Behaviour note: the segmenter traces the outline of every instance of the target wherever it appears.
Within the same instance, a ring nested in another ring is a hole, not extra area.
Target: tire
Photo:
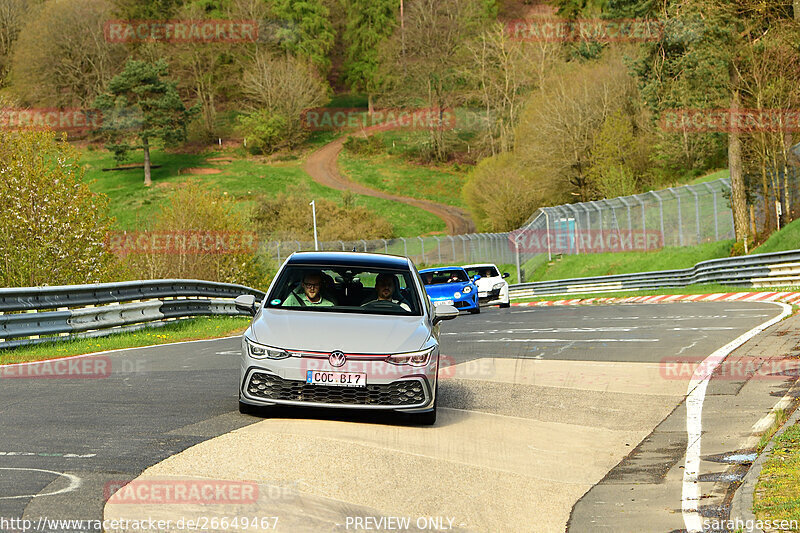
[[[501,308],[509,308],[510,306],[510,302],[506,303],[500,303],[499,306]]]
[[[479,314],[480,312],[480,308],[478,305],[477,307],[473,309],[469,309],[468,312],[471,314]]]

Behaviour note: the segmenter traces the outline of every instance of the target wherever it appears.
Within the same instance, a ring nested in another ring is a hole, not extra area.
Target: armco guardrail
[[[518,284],[510,286],[511,299],[542,296],[647,290],[665,287],[680,287],[701,283],[709,283],[755,287],[800,286],[800,250],[788,251],[703,261],[688,269],[646,272],[628,274],[546,281]]]
[[[154,280],[113,283],[46,287],[0,288],[0,349],[75,338],[102,336],[162,324],[168,320],[195,316],[226,315],[234,316],[244,314],[235,308],[233,298],[243,294],[251,294],[262,300],[265,293],[245,286],[196,280]]]

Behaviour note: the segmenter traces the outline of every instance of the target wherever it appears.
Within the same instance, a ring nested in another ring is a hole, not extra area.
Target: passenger
[[[325,307],[334,306],[334,302],[322,297],[322,275],[318,272],[309,272],[305,274],[302,282],[303,292],[292,291],[282,304],[284,306],[304,307],[309,306],[320,306]]]
[[[396,279],[394,275],[386,273],[377,274],[375,285],[377,299],[364,303],[363,307],[377,301],[388,301],[398,305],[405,310],[410,312],[410,308],[407,303],[401,301],[393,298],[396,286]]]
[[[423,281],[424,285],[429,285],[433,283],[433,273],[429,272],[423,274]]]

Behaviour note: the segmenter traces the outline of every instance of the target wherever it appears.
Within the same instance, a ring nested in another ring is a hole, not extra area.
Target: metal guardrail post
[[[385,250],[385,254],[389,255],[388,254],[388,241],[385,239],[381,239],[384,243]]]
[[[678,228],[679,236],[679,242],[680,246],[684,246],[684,239],[682,229],[681,199],[679,194],[671,187],[667,189],[676,197],[677,201]]]
[[[416,237],[420,240],[421,244],[421,249],[422,261],[424,264],[425,260],[425,253],[424,240],[422,236],[420,236]]]
[[[687,185],[686,188],[693,194],[695,201],[696,228],[697,236],[697,244],[700,244],[702,239],[701,234],[700,223],[699,198],[697,193],[691,185]]]
[[[715,237],[715,241],[719,240],[718,214],[717,201],[716,190],[707,183],[702,184],[711,192],[713,199],[714,226]]]
[[[437,241],[438,259],[439,264],[442,264],[441,249],[441,243],[439,238],[435,236],[432,237]]]
[[[637,195],[633,197],[635,197],[640,203],[641,207],[642,214],[641,212],[642,218],[642,231],[643,235],[646,235],[646,205],[643,199],[638,195]]]
[[[452,254],[453,260],[452,258],[453,263],[457,263],[455,247],[455,241],[452,235],[451,235],[446,236],[450,239],[452,247]]]
[[[653,191],[649,191],[649,194],[652,194],[656,198],[659,203],[660,230],[661,231],[663,242],[666,247],[666,236],[664,227],[663,208],[663,201],[661,197],[657,193]]]
[[[628,226],[628,230],[632,235],[632,227],[631,208],[630,204],[628,204],[627,200],[623,197],[619,197],[619,199],[627,209]]]
[[[407,257],[408,257],[408,253],[407,244],[406,238],[401,237],[399,238],[403,241],[404,249],[404,256]]]

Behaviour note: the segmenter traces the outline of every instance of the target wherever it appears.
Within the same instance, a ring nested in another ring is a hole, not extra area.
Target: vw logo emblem
[[[340,367],[344,365],[346,361],[346,357],[344,353],[340,351],[335,351],[330,354],[329,358],[329,362],[331,366],[336,367]]]

